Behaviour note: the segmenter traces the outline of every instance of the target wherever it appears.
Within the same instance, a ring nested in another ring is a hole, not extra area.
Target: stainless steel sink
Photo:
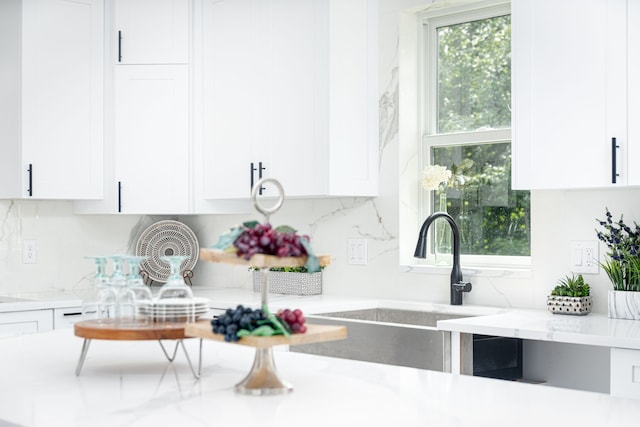
[[[404,309],[386,308],[370,308],[370,309],[336,312],[320,314],[318,316],[359,320],[380,323],[393,323],[407,325],[431,327],[435,328],[437,325],[437,321],[457,318],[472,317],[470,314],[460,315],[441,312],[408,310]]]
[[[347,326],[347,339],[338,341],[292,346],[290,351],[342,358],[441,371],[450,371],[450,334],[436,329],[437,320],[450,319],[473,316],[468,314],[456,314],[434,311],[423,311],[389,308],[371,308],[367,309],[326,313],[306,316],[308,323],[318,324],[341,325]]]

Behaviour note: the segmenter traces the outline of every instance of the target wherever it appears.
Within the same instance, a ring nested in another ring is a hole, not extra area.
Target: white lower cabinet
[[[82,307],[79,306],[75,307],[57,308],[53,310],[53,325],[54,329],[59,329],[72,328],[75,323],[82,320]]]
[[[617,348],[611,348],[610,390],[610,394],[614,396],[636,398],[640,399],[640,350],[623,349]]]
[[[32,310],[0,313],[0,334],[8,334],[27,333],[48,331],[53,330],[54,326],[53,317],[53,310],[47,309],[45,310]]]

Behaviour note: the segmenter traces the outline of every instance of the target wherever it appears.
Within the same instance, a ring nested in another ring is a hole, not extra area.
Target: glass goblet
[[[140,274],[140,262],[147,258],[143,256],[128,255],[123,258],[128,266],[128,272],[125,285],[121,288],[120,293],[121,297],[120,300],[121,316],[123,320],[128,320],[139,323],[146,323],[152,321],[153,317],[152,308],[153,310],[153,298],[151,290],[144,282]]]
[[[195,320],[195,307],[192,289],[186,283],[181,273],[181,266],[188,256],[161,256],[161,260],[168,263],[170,267],[170,274],[166,284],[161,287],[158,293],[155,306],[162,321],[185,322],[191,322]]]
[[[92,281],[92,289],[83,297],[82,308],[82,312],[81,316],[82,320],[101,320],[106,318],[101,310],[100,301],[109,302],[110,300],[111,304],[115,304],[115,294],[109,284],[109,278],[105,273],[107,261],[107,256],[85,256],[85,259],[93,259],[95,263],[95,274]]]

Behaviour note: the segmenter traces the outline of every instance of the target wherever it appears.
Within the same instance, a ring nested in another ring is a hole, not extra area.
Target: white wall
[[[375,198],[308,200],[288,200],[281,211],[271,219],[274,224],[289,224],[310,235],[316,252],[329,253],[335,258],[325,273],[324,293],[423,300],[448,303],[448,274],[437,275],[400,273],[398,264],[399,190],[398,100],[398,10],[426,3],[414,0],[380,0],[380,196]],[[160,218],[141,216],[73,216],[71,202],[5,201],[0,201],[0,293],[71,290],[87,286],[94,266],[82,257],[87,255],[132,252],[139,231]],[[557,280],[569,273],[569,241],[574,240],[595,240],[596,218],[602,218],[606,206],[616,215],[623,213],[628,221],[640,220],[639,189],[584,191],[537,191],[532,193],[532,274],[525,278],[493,277],[465,277],[473,282],[473,291],[465,297],[465,304],[544,308],[546,296]],[[199,263],[195,269],[194,284],[219,287],[250,287],[250,276],[244,268]],[[260,219],[258,214],[244,217],[229,215],[179,217],[195,231],[202,246],[209,246],[232,225],[249,218]],[[346,263],[348,238],[367,238],[369,245],[369,265],[352,267]],[[595,291],[594,311],[606,313],[606,292],[610,286],[605,274],[585,277]],[[38,264],[21,264],[21,243],[23,239],[38,239]]]

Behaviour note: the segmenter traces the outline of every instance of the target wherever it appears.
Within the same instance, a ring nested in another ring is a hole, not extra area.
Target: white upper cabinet
[[[189,28],[189,0],[114,0],[114,29],[113,34],[115,50],[114,61],[117,64],[188,64]]]
[[[377,194],[378,187],[377,12],[377,0],[273,0],[268,2],[257,0],[238,0],[223,2],[205,0],[203,15],[203,137],[201,163],[194,166],[202,172],[205,199],[233,199],[250,197],[251,183],[262,177],[273,177],[281,182],[288,197],[337,196],[369,196]]]
[[[116,59],[107,63],[107,95],[105,170],[104,198],[97,201],[78,201],[74,203],[74,213],[107,213],[165,215],[248,211],[248,205],[237,208],[234,203],[224,204],[204,200],[196,194],[201,187],[194,175],[194,140],[199,128],[194,122],[201,119],[192,106],[194,99],[201,96],[198,89],[193,87],[193,79],[199,60],[190,57],[193,29],[190,23],[193,18],[192,2],[187,0],[114,0],[107,38],[110,42],[109,56]]]
[[[115,181],[117,185],[117,211],[124,213],[149,214],[158,213],[189,213],[189,120],[188,71],[187,65],[159,65],[155,66],[134,66],[120,67],[116,70],[115,127]]]
[[[513,157],[514,187],[524,189],[589,188],[640,184],[640,174],[631,167],[640,158],[637,123],[633,123],[631,114],[639,108],[637,51],[640,46],[639,30],[632,25],[640,16],[638,2],[621,0],[593,0],[586,3],[580,0],[512,0],[513,131]]]
[[[113,4],[113,21],[109,25],[108,37],[111,42],[109,53],[116,61],[108,61],[107,110],[106,119],[105,197],[99,201],[75,202],[74,207],[75,213],[174,214],[190,213],[190,127],[189,64],[185,63],[188,58],[188,46],[184,45],[189,38],[190,30],[188,26],[189,2],[174,0],[151,1],[133,0],[115,0]],[[124,47],[125,40],[131,41],[131,47]],[[123,33],[121,44],[118,39],[118,32]],[[123,61],[116,60],[121,53]]]
[[[2,0],[0,4],[0,53],[3,62],[0,71],[0,84],[2,95],[0,99],[0,198],[64,199],[92,199],[102,197],[103,181],[103,30],[104,6],[102,0]]]

